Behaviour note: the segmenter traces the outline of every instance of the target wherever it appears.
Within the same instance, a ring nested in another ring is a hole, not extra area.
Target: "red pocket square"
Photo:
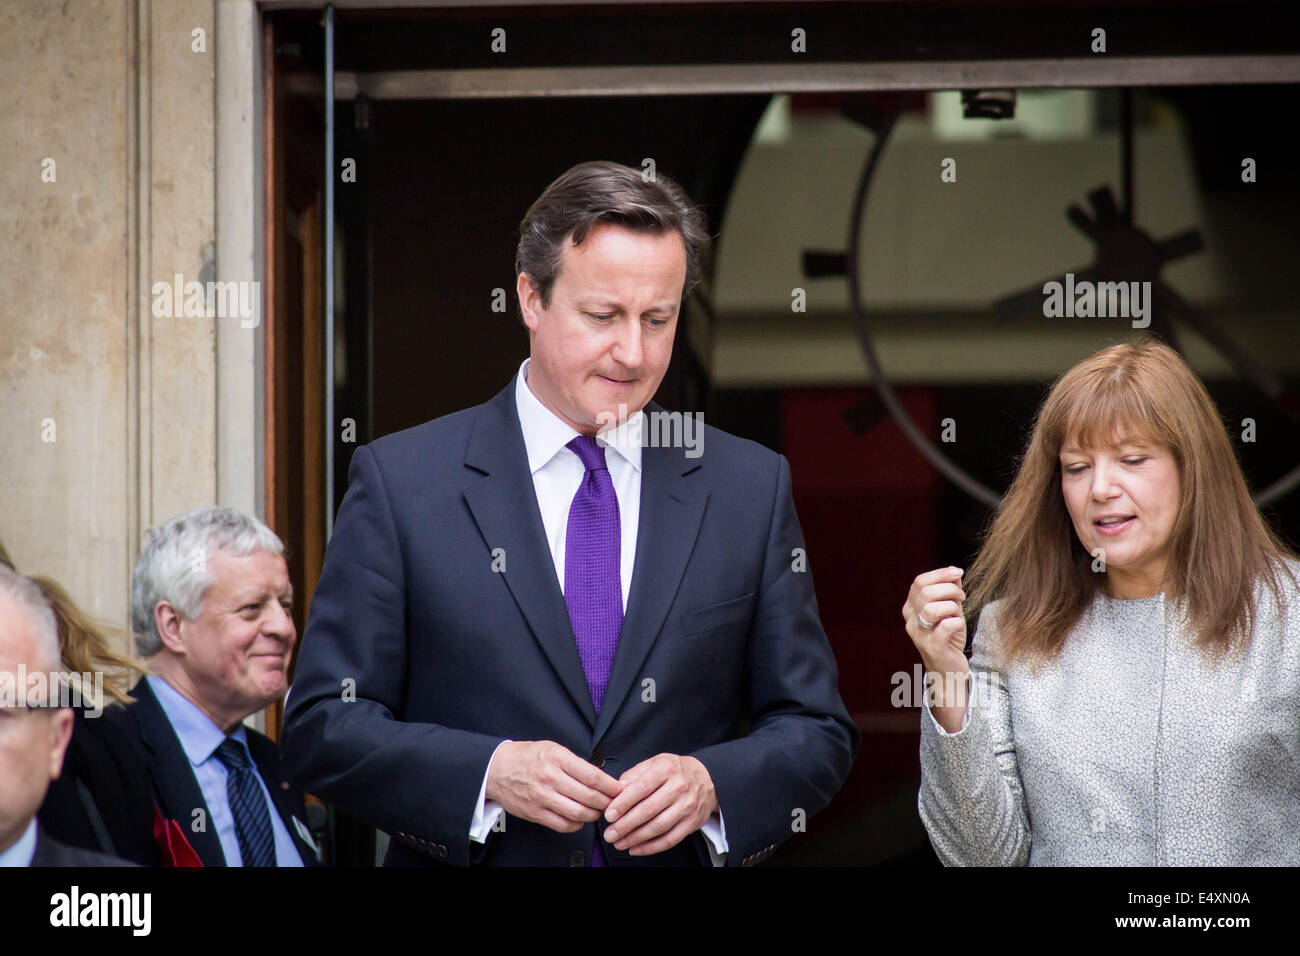
[[[165,819],[155,804],[154,809],[153,835],[159,850],[160,867],[200,867],[204,865],[187,840],[178,821],[173,819]]]

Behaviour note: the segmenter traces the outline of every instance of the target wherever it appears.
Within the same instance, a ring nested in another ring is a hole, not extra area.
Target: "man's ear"
[[[50,730],[49,779],[54,780],[60,776],[66,751],[72,734],[75,716],[71,708],[67,707],[62,707],[55,710],[51,717],[53,724]]]
[[[175,607],[165,600],[159,600],[154,609],[156,630],[164,646],[169,650],[178,654],[184,653],[184,642],[180,632],[182,617]]]
[[[523,322],[531,333],[536,332],[539,319],[537,313],[537,309],[540,304],[540,296],[529,275],[525,272],[521,272],[517,278],[516,290],[520,306]]]

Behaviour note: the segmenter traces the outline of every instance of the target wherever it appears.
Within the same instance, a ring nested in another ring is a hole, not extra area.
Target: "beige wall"
[[[215,500],[217,467],[215,321],[207,318],[154,318],[150,286],[179,272],[189,281],[212,278],[202,270],[214,247],[214,0],[69,0],[9,0],[0,6],[0,323],[0,536],[22,570],[49,574],[63,583],[86,609],[115,626],[127,625],[130,572],[144,527],[179,511]],[[192,29],[205,30],[207,53],[192,52]],[[56,182],[42,182],[42,159],[55,160]]]

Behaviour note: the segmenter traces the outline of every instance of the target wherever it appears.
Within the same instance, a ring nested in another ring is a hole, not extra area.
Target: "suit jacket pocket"
[[[681,616],[682,633],[684,637],[696,637],[708,634],[748,621],[752,612],[756,595],[756,591],[745,595],[716,604],[685,612]]]

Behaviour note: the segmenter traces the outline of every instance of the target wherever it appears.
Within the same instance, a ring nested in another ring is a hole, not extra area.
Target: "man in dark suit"
[[[115,857],[65,846],[49,837],[35,819],[50,782],[59,777],[74,722],[73,710],[60,704],[61,659],[57,627],[53,613],[36,583],[0,562],[0,867],[57,866],[120,866],[131,865]]]
[[[133,867],[137,864],[117,857],[79,847],[70,846],[53,839],[38,822],[36,830],[36,839],[30,867]]]
[[[708,238],[703,217],[675,183],[611,163],[587,163],[554,181],[524,217],[516,266],[520,312],[530,335],[530,356],[512,382],[491,401],[359,447],[325,560],[287,704],[282,754],[298,784],[394,836],[387,864],[666,865],[752,864],[763,859],[829,801],[848,773],[859,738],[838,694],[836,665],[820,623],[784,457],[649,403],[667,370],[681,301],[696,280]]]
[[[282,774],[276,743],[242,722],[280,697],[287,688],[287,668],[296,633],[291,615],[292,593],[280,539],[258,519],[227,507],[204,507],[171,519],[154,532],[135,566],[132,611],[138,649],[154,671],[132,689],[133,704],[104,712],[133,742],[148,771],[156,803],[171,834],[185,838],[204,866],[304,866],[318,863],[318,851],[307,825],[303,799]]]

